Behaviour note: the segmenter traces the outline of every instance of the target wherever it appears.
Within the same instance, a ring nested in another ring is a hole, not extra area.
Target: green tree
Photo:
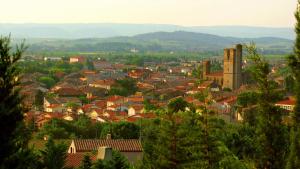
[[[0,37],[0,119],[1,123],[0,140],[0,168],[10,168],[7,166],[14,165],[16,169],[19,167],[15,165],[23,165],[19,163],[24,160],[21,154],[24,153],[29,153],[27,149],[27,145],[30,135],[31,134],[26,133],[26,129],[23,122],[23,108],[21,103],[22,99],[19,94],[19,88],[16,87],[20,84],[19,70],[17,66],[17,62],[21,57],[26,48],[23,42],[20,46],[17,46],[15,51],[12,51],[10,44],[10,37]],[[23,168],[26,168],[25,163]]]
[[[298,0],[298,2],[297,9],[295,13],[296,23],[295,30],[296,34],[296,38],[294,46],[294,54],[290,56],[289,56],[288,60],[289,62],[289,66],[292,70],[292,74],[295,80],[295,85],[294,90],[296,98],[296,102],[295,107],[293,111],[293,126],[290,133],[290,140],[291,142],[290,147],[290,151],[286,168],[289,169],[296,168],[300,168],[300,115],[300,11],[299,4],[300,6],[300,1]]]
[[[146,121],[143,131],[143,136],[142,138],[144,151],[142,163],[138,168],[172,168],[176,169],[187,168],[201,168],[205,169],[216,168],[246,168],[243,164],[227,147],[221,140],[219,135],[221,135],[216,126],[224,126],[224,123],[218,124],[219,121],[212,123],[219,125],[212,125],[208,117],[209,115],[207,109],[203,109],[202,115],[196,114],[193,106],[189,105],[181,98],[178,98],[171,101],[168,106],[168,110],[164,111],[160,113],[160,118],[150,123]]]
[[[129,162],[126,157],[124,157],[121,153],[117,151],[113,151],[112,154],[112,159],[108,161],[101,160],[97,160],[92,167],[92,169],[129,169],[131,167]]]
[[[258,147],[258,152],[256,158],[256,162],[257,168],[268,169],[280,169],[284,167],[286,155],[287,143],[286,138],[288,133],[286,128],[282,122],[282,113],[281,109],[275,106],[274,103],[278,96],[278,92],[275,90],[277,86],[275,84],[269,77],[270,71],[270,67],[267,61],[265,61],[257,52],[256,47],[253,43],[249,46],[247,46],[248,56],[253,65],[251,69],[252,76],[256,80],[258,88],[258,92],[259,96],[257,98],[258,102],[256,110],[258,113],[258,123],[256,129],[256,135]]]
[[[109,165],[111,165],[111,168],[114,169],[129,169],[130,166],[128,161],[121,153],[117,151],[113,151],[112,154],[112,158],[111,162],[106,163]]]
[[[144,107],[146,111],[156,110],[158,107],[153,104],[147,99],[144,101]]]
[[[125,78],[127,79],[117,80],[115,85],[110,89],[109,94],[110,95],[115,95],[128,96],[136,93],[137,89],[136,82],[135,80],[130,78]]]
[[[102,160],[97,160],[92,167],[92,169],[107,169],[106,166],[105,162]]]
[[[55,85],[56,83],[56,82],[52,77],[48,76],[43,76],[39,78],[38,81],[44,84],[45,84],[48,89]]]
[[[290,76],[286,76],[284,80],[285,84],[285,89],[289,92],[294,92],[295,82],[295,80],[292,75],[288,75]]]
[[[40,90],[38,90],[35,96],[35,100],[34,104],[39,107],[43,105],[44,101],[44,93]]]
[[[41,151],[42,162],[45,168],[50,169],[64,169],[65,167],[66,158],[67,154],[67,147],[65,144],[61,143],[55,144],[53,139],[50,137],[48,141],[45,146],[45,149]]]
[[[92,162],[89,155],[85,154],[87,155],[84,155],[84,157],[79,168],[80,169],[91,169],[92,165]]]
[[[93,63],[91,59],[89,58],[87,58],[86,61],[86,63],[85,63],[88,70],[95,70],[94,64]]]
[[[237,102],[238,105],[244,107],[253,106],[251,105],[256,105],[257,103],[257,101],[258,93],[254,92],[255,91],[252,91],[248,92],[244,92],[238,95]]]
[[[104,126],[101,133],[101,137],[104,138],[108,135],[106,134],[111,134],[113,139],[138,139],[139,137],[140,132],[140,128],[137,124],[133,123],[125,122],[117,122],[119,123],[114,123],[108,124]]]

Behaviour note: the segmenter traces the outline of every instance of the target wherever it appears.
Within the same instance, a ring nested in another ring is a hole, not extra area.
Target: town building
[[[228,88],[232,90],[235,90],[239,88],[242,84],[242,46],[241,44],[237,44],[234,48],[228,48],[224,49],[223,64],[223,71],[217,72],[211,72],[210,70],[211,64],[210,66],[210,61],[204,61],[203,64],[203,78],[204,80],[208,80],[216,82],[223,88]]]
[[[85,62],[85,58],[82,56],[73,56],[75,57],[70,57],[70,58],[69,62],[72,63],[84,63]]]
[[[111,138],[110,134],[108,134],[106,139],[73,139],[71,143],[68,150],[68,154],[89,153],[93,152],[94,151],[98,151],[97,157],[98,156],[101,160],[100,156],[101,156],[103,160],[103,151],[102,151],[104,147],[109,148],[113,150],[119,151],[122,154],[130,161],[128,162],[136,162],[136,161],[141,159],[142,155],[142,148],[141,141],[138,139],[111,139]]]

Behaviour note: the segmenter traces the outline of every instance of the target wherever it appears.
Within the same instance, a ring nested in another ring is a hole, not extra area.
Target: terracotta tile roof
[[[206,75],[208,76],[223,76],[223,71],[221,72],[213,72]]]
[[[103,108],[106,108],[107,104],[105,100],[96,100],[94,103],[97,107],[105,109]]]
[[[135,95],[127,97],[127,101],[130,102],[144,102],[144,100],[143,96],[138,96]]]
[[[119,108],[123,105],[119,104],[116,104],[112,105],[106,108],[113,108],[114,109]]]
[[[106,79],[108,80],[97,80],[92,83],[92,84],[103,85],[107,86],[111,86],[115,84],[115,81],[110,79]]]
[[[79,167],[84,157],[85,153],[78,153],[72,154],[74,153],[68,153],[67,155],[65,167],[70,168],[75,168]],[[96,155],[90,154],[90,158],[92,162],[94,162],[98,159],[96,159]]]
[[[295,100],[287,99],[285,100],[283,100],[276,103],[276,105],[295,105],[296,103],[296,101]]]
[[[128,114],[128,113],[124,111],[119,111],[121,112],[117,112],[116,115],[117,116],[127,116]]]
[[[82,72],[85,74],[96,74],[96,72],[94,71],[86,70]]]
[[[130,106],[129,107],[129,108],[133,108],[134,110],[139,111],[144,109],[144,105],[142,104],[134,104]]]
[[[189,102],[189,103],[194,101],[194,98],[192,96],[188,96],[183,99],[188,102]]]
[[[107,98],[107,101],[112,102],[118,101],[124,99],[124,97],[123,96],[113,95],[115,96],[111,96]]]
[[[175,89],[180,90],[186,90],[187,86],[176,86]]]
[[[138,120],[138,119],[145,118],[152,119],[150,118],[154,118],[157,116],[153,113],[140,113],[136,114],[127,118],[127,121],[132,122],[134,122]]]
[[[93,105],[91,104],[86,104],[82,106],[81,109],[85,112],[86,112],[90,109],[91,109]]]
[[[84,95],[84,93],[77,89],[69,87],[64,87],[66,88],[61,88],[56,91],[57,94],[61,96],[79,96]]]
[[[133,123],[135,122],[140,118],[133,117],[129,117],[125,120],[128,122],[129,122]]]
[[[140,140],[136,139],[74,139],[74,144],[76,148],[76,152],[89,152],[97,149],[102,146],[110,147],[115,150],[117,150],[121,152],[141,152],[142,150],[142,146]]]
[[[59,104],[53,104],[47,107],[48,108],[56,108],[62,106]]]
[[[137,85],[139,88],[152,89],[154,88],[154,85],[147,83],[138,82]]]

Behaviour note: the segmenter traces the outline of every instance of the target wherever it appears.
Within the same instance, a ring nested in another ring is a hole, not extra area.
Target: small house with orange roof
[[[112,95],[114,96],[109,96],[107,99],[107,107],[114,106],[112,105],[124,104],[125,102],[125,97],[117,95]]]
[[[129,105],[128,112],[128,116],[132,116],[138,114],[144,113],[144,105],[142,104],[134,104],[130,106]]]
[[[81,56],[72,56],[71,58],[70,56],[69,62],[72,63],[84,63],[85,61],[85,57]]]
[[[276,104],[275,102],[275,106],[277,106],[281,108],[289,111],[293,111],[296,103],[296,100],[293,98],[288,98],[277,102]]]

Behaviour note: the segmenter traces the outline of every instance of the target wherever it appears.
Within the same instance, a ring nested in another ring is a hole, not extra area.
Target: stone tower
[[[202,75],[203,73],[203,79],[207,80],[206,79],[207,77],[205,76],[208,75],[210,72],[210,61],[203,61],[203,70]]]
[[[224,63],[223,88],[230,88],[231,90],[235,90],[239,88],[241,86],[242,82],[242,46],[241,44],[237,44],[235,48],[230,48],[224,49]]]

